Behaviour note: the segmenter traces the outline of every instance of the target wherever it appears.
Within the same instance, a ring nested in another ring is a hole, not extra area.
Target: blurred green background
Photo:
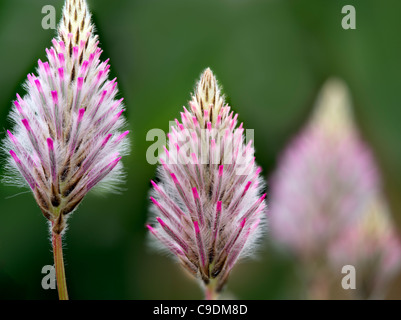
[[[197,284],[186,276],[171,259],[151,250],[147,246],[145,224],[147,218],[149,182],[155,175],[156,166],[147,163],[145,154],[152,141],[146,141],[146,133],[153,128],[168,129],[168,121],[178,117],[183,105],[187,103],[196,80],[204,68],[210,66],[220,81],[231,105],[238,113],[246,128],[255,129],[256,158],[267,178],[273,172],[279,153],[305,122],[312,108],[317,92],[326,78],[333,75],[343,78],[349,84],[353,97],[356,121],[364,138],[371,146],[381,169],[384,189],[397,224],[401,227],[401,122],[401,1],[276,0],[88,0],[104,52],[102,58],[111,57],[112,76],[118,76],[121,94],[125,99],[132,142],[132,154],[123,160],[127,170],[127,182],[121,195],[89,195],[71,219],[65,242],[66,271],[70,297],[74,299],[202,299],[203,295]],[[57,299],[57,291],[41,289],[42,267],[53,263],[47,225],[31,194],[17,188],[0,185],[0,299]],[[10,126],[7,116],[16,93],[24,93],[21,85],[29,72],[34,72],[38,58],[45,59],[45,48],[50,46],[55,30],[42,30],[42,6],[50,4],[55,6],[59,21],[63,0],[0,0],[0,122],[1,138]],[[300,297],[302,282],[297,276],[297,264],[289,257],[280,255],[269,246],[267,241],[261,247],[257,259],[245,261],[234,269],[226,291],[233,297],[241,299],[283,299]],[[347,3],[356,7],[357,30],[343,30],[341,9]],[[389,298],[401,298],[401,276],[390,289]]]

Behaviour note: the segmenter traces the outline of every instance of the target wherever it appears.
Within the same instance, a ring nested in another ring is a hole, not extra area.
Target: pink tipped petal
[[[105,139],[104,139],[102,143],[102,147],[104,147],[110,139],[112,136],[112,134],[108,134]]]
[[[120,143],[129,133],[131,131],[126,131],[119,136],[118,137],[116,140],[116,143]]]
[[[175,232],[164,222],[161,218],[157,217],[157,221],[159,222],[161,226],[168,236],[170,236],[172,240],[176,242],[186,253],[188,249],[188,244]]]
[[[31,128],[27,119],[22,119],[22,122],[25,127],[27,131],[31,131]]]
[[[147,226],[146,224],[146,226],[151,233],[155,234],[157,232],[153,227],[148,224]]]
[[[192,188],[193,194],[195,200],[200,199],[199,195],[196,188]]]
[[[39,92],[39,93],[43,93],[43,90],[40,82],[37,78],[34,82],[35,82],[36,87]]]
[[[56,105],[58,105],[59,101],[58,99],[58,95],[57,91],[51,91],[52,99],[53,99],[53,103]]]
[[[11,150],[9,151],[11,155],[16,163],[20,163],[21,162],[19,158],[17,156],[13,150]]]
[[[73,56],[76,61],[78,58],[79,51],[79,47],[78,46],[74,46],[76,47],[73,47]]]
[[[48,138],[47,141],[48,146],[49,150],[50,150],[54,151],[54,147],[53,140],[50,138]]]
[[[85,109],[83,108],[81,108],[80,110],[79,108],[77,121],[80,122],[81,122],[85,113]]]
[[[196,188],[194,188],[192,189],[195,205],[197,214],[197,218],[199,221],[201,225],[204,225],[204,218],[203,207],[201,203],[199,195]]]
[[[158,209],[168,221],[170,221],[176,228],[180,228],[180,224],[178,220],[173,216],[172,216],[166,208],[160,204],[157,200],[152,197],[150,197],[151,201],[156,205]],[[163,223],[161,222],[160,222],[161,224]]]
[[[191,213],[193,212],[193,208],[189,201],[185,192],[177,178],[175,174],[171,172],[171,176],[174,182],[176,188],[178,192],[188,209]]]
[[[153,187],[161,197],[173,211],[173,212],[179,220],[180,219],[185,215],[181,209],[170,199],[156,183],[152,180],[151,179],[151,183]]]
[[[155,190],[159,191],[160,189],[156,183],[152,180],[151,181],[152,186],[156,189]]]
[[[203,241],[201,232],[200,231],[199,226],[197,221],[194,221],[195,235],[196,241],[198,248],[198,252],[199,256],[200,264],[202,267],[204,273],[209,273],[207,272],[209,271],[205,270],[206,266],[206,253]]]
[[[36,187],[36,183],[34,179],[27,168],[26,167],[21,161],[18,157],[13,150],[10,150],[10,154],[14,160],[21,174],[25,179],[29,185],[32,190],[34,190]]]
[[[56,157],[53,140],[50,138],[48,138],[47,141],[49,153],[49,160],[52,178],[52,183],[56,188],[57,191],[58,189],[58,185],[57,168]]]
[[[87,188],[88,191],[92,189],[94,187],[110,173],[117,165],[121,160],[121,157],[119,157],[115,159],[103,168],[95,175],[94,175],[88,183],[86,188]]]
[[[77,90],[80,91],[81,91],[83,86],[84,78],[80,77],[77,79]]]

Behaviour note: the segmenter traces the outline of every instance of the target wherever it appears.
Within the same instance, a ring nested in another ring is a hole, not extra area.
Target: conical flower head
[[[97,37],[94,33],[90,14],[85,0],[67,0],[64,7],[62,19],[59,25],[57,39],[53,39],[51,48],[46,50],[48,62],[38,61],[37,75],[29,74],[26,84],[27,93],[23,99],[18,95],[10,115],[14,125],[12,132],[8,130],[3,148],[11,155],[8,159],[9,173],[24,179],[7,178],[7,182],[17,182],[29,185],[41,210],[47,219],[52,223],[54,232],[61,233],[64,228],[67,216],[75,210],[89,190],[103,180],[107,180],[110,185],[118,181],[122,174],[121,156],[127,153],[128,143],[125,138],[128,132],[121,132],[124,122],[122,100],[116,100],[117,90],[117,79],[108,80],[109,69],[108,60],[101,62],[100,57],[102,51],[98,46]]]
[[[339,235],[342,230],[360,216],[372,197],[379,191],[379,184],[377,170],[368,147],[361,141],[353,121],[350,99],[346,85],[339,80],[331,79],[324,86],[319,97],[314,113],[310,122],[290,144],[279,160],[279,165],[272,179],[271,216],[271,227],[273,236],[278,242],[291,249],[295,253],[302,257],[315,257],[324,253],[329,243]]]
[[[168,136],[168,147],[160,158],[161,166],[158,172],[159,184],[152,181],[153,187],[151,201],[155,219],[152,225],[147,225],[150,231],[164,247],[174,254],[182,265],[193,275],[200,278],[208,285],[212,280],[218,291],[222,288],[232,268],[240,255],[248,253],[255,239],[260,236],[265,218],[265,195],[260,194],[264,184],[259,175],[261,171],[255,163],[252,141],[245,145],[242,124],[237,128],[237,117],[224,102],[215,77],[210,69],[206,69],[195,89],[189,109],[181,113],[181,124],[177,119]]]

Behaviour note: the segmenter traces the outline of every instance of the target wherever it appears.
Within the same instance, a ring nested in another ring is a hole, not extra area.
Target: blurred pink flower
[[[338,80],[331,79],[324,85],[311,121],[294,140],[284,152],[272,180],[271,193],[271,229],[274,241],[292,251],[301,261],[301,268],[306,276],[309,296],[315,298],[330,298],[334,279],[340,277],[343,265],[353,265],[356,269],[358,282],[357,286],[359,297],[367,297],[373,294],[384,296],[385,286],[401,265],[401,250],[400,241],[392,224],[384,202],[381,198],[381,188],[377,169],[369,149],[361,140],[352,119],[350,99],[345,84]],[[335,287],[340,288],[341,278]]]
[[[383,199],[378,198],[372,200],[365,213],[353,224],[345,229],[339,238],[330,245],[329,250],[329,259],[334,270],[339,270],[345,265],[351,265],[356,268],[357,276],[357,292],[361,298],[382,298],[386,290],[385,289],[391,279],[401,269],[401,242],[398,234],[392,224],[391,218],[385,204]]]
[[[362,214],[372,196],[379,190],[379,184],[376,167],[369,149],[361,140],[356,131],[351,118],[348,93],[344,84],[338,80],[330,80],[325,85],[319,98],[316,109],[311,121],[289,145],[279,160],[279,165],[271,181],[271,230],[275,240],[290,249],[296,254],[305,258],[321,254],[332,240],[337,238],[344,228]]]

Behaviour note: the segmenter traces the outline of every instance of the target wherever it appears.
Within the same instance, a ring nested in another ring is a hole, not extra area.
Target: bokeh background
[[[346,81],[352,93],[356,122],[365,141],[370,144],[380,168],[386,197],[399,230],[401,226],[401,36],[401,1],[277,0],[88,0],[100,38],[104,59],[111,57],[112,76],[118,76],[121,94],[125,99],[132,142],[132,154],[123,160],[127,170],[127,181],[121,194],[97,196],[90,194],[70,220],[64,249],[70,297],[76,299],[200,299],[204,296],[197,284],[186,276],[172,260],[151,250],[147,247],[145,224],[147,218],[149,181],[154,177],[156,166],[146,163],[146,150],[154,142],[146,140],[146,133],[153,128],[168,129],[168,122],[178,116],[202,70],[210,65],[222,84],[228,100],[247,128],[255,130],[256,157],[267,179],[273,173],[279,154],[308,118],[320,87],[329,76],[335,75]],[[53,263],[47,224],[31,195],[17,188],[0,185],[0,299],[57,299],[57,291],[41,289],[42,267]],[[55,31],[41,29],[42,7],[49,4],[57,9],[57,22],[61,16],[62,0],[0,0],[0,135],[4,138],[5,130],[11,126],[6,118],[16,93],[24,94],[23,86],[27,73],[34,72],[38,58],[43,59]],[[301,296],[302,280],[298,277],[296,260],[273,250],[267,238],[255,260],[247,260],[235,268],[227,288],[231,297],[242,299],[295,299]],[[343,30],[341,8],[348,3],[356,7],[357,30]],[[401,276],[392,283],[388,298],[401,298]]]

